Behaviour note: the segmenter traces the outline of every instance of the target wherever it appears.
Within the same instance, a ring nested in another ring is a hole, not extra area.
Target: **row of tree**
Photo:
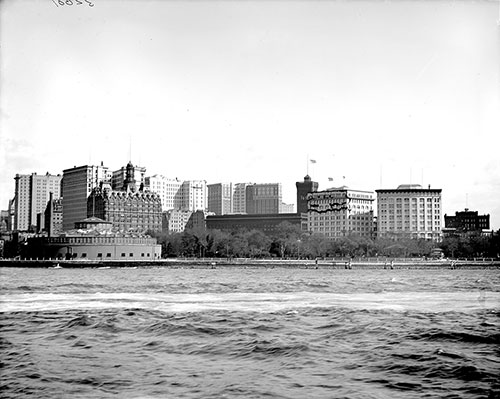
[[[428,257],[434,248],[440,247],[446,257],[498,257],[500,253],[500,230],[492,235],[485,236],[480,234],[446,237],[439,243],[423,239],[400,238],[396,240],[388,238],[378,238],[374,240],[354,234],[332,240],[320,234],[311,234],[305,233],[298,227],[284,221],[272,234],[266,234],[259,230],[241,230],[229,231],[194,229],[188,230],[181,233],[163,234],[153,234],[162,246],[162,257],[242,257],[259,258],[272,257],[287,258],[358,257],[388,256],[399,257]]]

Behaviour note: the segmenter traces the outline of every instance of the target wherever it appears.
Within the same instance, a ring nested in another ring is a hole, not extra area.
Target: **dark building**
[[[186,224],[185,229],[199,229],[206,230],[206,220],[207,216],[217,215],[215,214],[217,213],[198,210],[195,212],[191,213],[191,215],[188,220]]]
[[[318,191],[318,183],[313,181],[309,175],[306,175],[303,182],[296,182],[297,194],[297,213],[307,213],[308,211],[307,194]]]
[[[277,230],[280,224],[286,222],[299,227],[303,230],[307,230],[307,215],[292,213],[277,213],[264,215],[248,214],[226,215],[208,215],[206,218],[206,229],[230,230],[232,231],[242,229],[253,230],[253,229],[262,231],[265,233],[271,233]]]
[[[488,230],[490,227],[489,221],[490,215],[478,215],[478,211],[470,211],[466,207],[465,210],[461,212],[455,212],[455,216],[444,215],[445,227],[447,229],[454,229],[461,232],[473,231],[477,231]]]
[[[249,214],[272,214],[279,213],[281,209],[282,199],[282,190],[281,183],[262,183],[260,184],[255,184],[246,186],[246,212]]]

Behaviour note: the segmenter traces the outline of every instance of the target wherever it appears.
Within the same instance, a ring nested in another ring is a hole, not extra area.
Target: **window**
[[[86,253],[82,253],[81,257],[84,258],[88,255]]]
[[[133,257],[133,253],[129,253],[129,257]]]
[[[111,253],[107,253],[106,257],[111,257]]]
[[[121,256],[124,257],[125,257],[125,253],[121,253]]]
[[[102,253],[98,253],[97,256],[97,257],[101,258],[102,257]]]

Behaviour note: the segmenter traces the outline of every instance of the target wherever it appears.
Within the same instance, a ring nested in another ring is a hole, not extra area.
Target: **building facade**
[[[232,183],[217,183],[207,185],[207,208],[209,212],[212,212],[218,215],[231,214],[233,211],[233,187]]]
[[[445,228],[450,231],[461,232],[479,232],[490,229],[490,215],[479,215],[477,211],[470,211],[467,207],[464,211],[456,212],[454,216],[449,216],[445,214],[444,217]]]
[[[214,216],[215,214],[216,213],[212,212],[198,210],[198,211],[192,213],[185,227],[185,229],[195,230],[199,229],[202,230],[206,230],[206,220],[207,216]]]
[[[63,219],[62,198],[53,199],[53,195],[50,195],[45,211],[44,225],[44,229],[47,233],[49,237],[55,236],[61,234],[63,230]]]
[[[400,237],[420,238],[438,241],[442,239],[442,214],[441,189],[425,189],[418,185],[401,185],[396,189],[382,189],[376,190],[377,196],[377,231],[378,237],[388,237],[396,239]]]
[[[181,209],[196,212],[194,211],[200,210],[205,211],[207,208],[207,185],[205,180],[189,180],[183,182],[181,190],[182,205]]]
[[[237,183],[233,185],[233,206],[232,213],[237,214],[243,214],[247,213],[246,206],[246,187],[254,183]]]
[[[363,237],[372,238],[373,232],[373,211],[374,193],[369,191],[353,190],[345,187],[331,188],[323,191],[309,192],[307,195],[307,204],[308,208],[307,213],[308,231],[312,233],[321,234],[328,238],[335,239],[352,234],[355,234]]]
[[[31,192],[30,175],[21,175],[17,174],[15,177],[15,186],[14,209],[14,220],[13,231],[28,231],[31,226]]]
[[[182,181],[176,178],[172,179],[159,175],[155,175],[145,178],[145,185],[146,189],[159,195],[162,200],[162,211],[174,210],[187,210],[191,211],[200,210],[205,210],[207,207],[207,186],[206,181],[202,180]]]
[[[113,230],[123,232],[133,231],[143,233],[149,231],[158,232],[162,232],[162,222],[161,201],[159,196],[155,193],[138,191],[115,191],[108,188],[94,188],[87,200],[87,213],[88,217],[96,217],[113,224]]]
[[[282,188],[281,183],[264,183],[260,184],[255,184],[246,186],[246,214],[270,214],[281,213],[282,195]]]
[[[134,235],[112,232],[112,224],[98,218],[92,217],[74,223],[76,228],[54,237],[36,237],[28,240],[28,250],[30,257],[42,259],[90,260],[105,261],[144,261],[161,259],[161,245],[157,245],[157,240],[148,236],[136,234]]]
[[[43,214],[51,192],[55,198],[61,197],[61,175],[52,175],[48,173],[44,175],[39,175],[33,173],[30,175],[23,175],[17,174],[15,178],[14,216],[14,230],[19,231],[27,231],[34,228],[37,224],[37,215]]]
[[[306,175],[303,182],[296,182],[297,196],[297,213],[308,213],[308,199],[307,195],[310,193],[317,192],[319,187],[318,183],[313,181],[309,175]]]
[[[189,220],[193,212],[192,211],[173,209],[163,213],[163,233],[178,233],[184,231]]]
[[[295,205],[293,204],[289,204],[283,203],[281,204],[280,213],[295,213]]]
[[[206,215],[206,229],[215,229],[223,231],[236,231],[241,229],[250,230],[259,230],[267,234],[271,234],[279,230],[281,224],[286,222],[301,229],[306,225],[307,216],[305,215],[294,213],[289,214],[281,213],[276,213],[274,214],[244,214],[222,215]]]
[[[153,175],[145,178],[145,184],[147,189],[152,192],[156,193],[160,196],[162,204],[162,211],[166,211],[174,209],[181,209],[183,198],[181,189],[184,182],[176,178],[174,180],[161,175]]]
[[[100,187],[101,183],[111,184],[111,173],[108,168],[102,165],[100,166],[91,166],[87,165],[64,170],[63,172],[62,185],[63,207],[63,230],[68,230],[73,229],[74,223],[87,217],[87,200],[93,189]]]

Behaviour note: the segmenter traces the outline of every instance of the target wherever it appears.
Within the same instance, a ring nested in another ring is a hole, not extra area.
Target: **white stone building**
[[[435,241],[440,241],[442,237],[442,214],[441,189],[422,188],[420,185],[401,185],[396,189],[382,189],[376,190],[377,194],[377,233],[379,237],[389,237],[394,238],[405,237],[431,239]]]
[[[44,175],[39,175],[33,173],[30,175],[23,175],[17,174],[15,177],[14,217],[14,224],[13,229],[17,231],[26,231],[37,224],[37,215],[45,213],[44,212],[51,193],[53,193],[53,198],[59,198],[61,195],[61,175],[52,175],[48,173]]]
[[[308,209],[307,213],[308,229],[311,233],[319,233],[324,235],[329,238],[335,239],[352,234],[356,234],[364,237],[371,238],[373,233],[373,206],[374,196],[373,192],[368,191],[352,190],[344,186],[339,188],[332,188],[322,191],[318,191],[307,194],[307,203]]]
[[[174,210],[190,210],[188,211],[205,210],[207,207],[207,185],[205,180],[197,180],[183,181],[176,178],[174,179],[159,175],[145,177],[145,185],[148,190],[159,195],[162,203],[162,211]]]

